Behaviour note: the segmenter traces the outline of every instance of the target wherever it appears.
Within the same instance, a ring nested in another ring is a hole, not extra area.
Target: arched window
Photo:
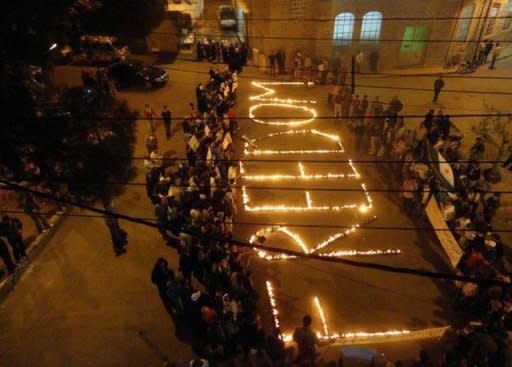
[[[350,45],[352,41],[353,36],[354,20],[354,15],[351,13],[339,13],[335,18],[334,23],[333,40],[338,41],[340,45]]]
[[[380,35],[382,22],[382,18],[383,18],[381,13],[377,11],[372,11],[365,14],[362,19],[362,25],[360,37],[361,41],[371,41],[376,42],[380,39]]]
[[[458,41],[466,41],[466,40],[471,23],[472,19],[471,18],[473,15],[475,7],[475,4],[472,3],[465,6],[462,10],[460,14],[460,18],[455,38]]]

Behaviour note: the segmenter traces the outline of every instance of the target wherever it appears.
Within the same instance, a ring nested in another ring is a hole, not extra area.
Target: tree
[[[135,126],[137,114],[129,109],[125,103],[107,95],[101,95],[99,91],[74,88],[64,91],[59,104],[41,105],[35,102],[17,70],[10,70],[5,81],[11,89],[0,88],[8,118],[0,126],[0,134],[3,138],[3,143],[0,147],[0,162],[16,181],[25,180],[32,184],[43,184],[56,194],[87,202],[99,199],[103,201],[109,200],[122,189],[123,184],[110,184],[111,182],[120,183],[128,181],[133,176],[132,159],[135,140]]]
[[[484,105],[486,112],[486,114],[478,124],[472,126],[472,131],[487,145],[493,147],[494,158],[490,158],[490,160],[498,161],[502,159],[507,148],[510,142],[509,138],[511,129],[510,126],[512,119],[509,115],[504,116],[493,106],[484,101]],[[498,168],[498,163],[493,163],[492,168],[486,172],[486,177],[489,182],[496,183],[501,180],[501,175]]]
[[[48,61],[49,49],[53,43],[68,43],[70,35],[74,34],[73,30],[79,22],[80,18],[86,13],[98,8],[98,0],[51,0],[47,1],[33,0],[19,0],[2,3],[1,22],[2,35],[0,51],[4,60],[29,63],[41,65]]]
[[[160,24],[165,15],[167,4],[167,0],[126,0],[121,2],[117,0],[101,0],[102,6],[95,11],[88,14],[85,21],[85,28],[92,33],[103,33],[115,35],[119,37],[134,38],[142,38],[149,34],[152,30]]]

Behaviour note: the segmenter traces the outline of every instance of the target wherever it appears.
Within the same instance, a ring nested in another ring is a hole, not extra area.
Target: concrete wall
[[[298,0],[252,0],[249,25],[249,33],[251,45],[267,53],[271,49],[284,48],[291,57],[293,50],[299,49],[307,54],[328,57],[339,54],[348,58],[361,48],[366,54],[376,47],[380,53],[380,68],[419,65],[442,65],[448,53],[453,47],[449,42],[425,42],[422,54],[412,59],[401,52],[402,39],[406,28],[424,26],[428,29],[427,40],[450,40],[458,22],[454,19],[444,20],[398,20],[385,18],[438,17],[458,17],[465,0]],[[354,27],[353,40],[350,46],[337,47],[332,40],[335,16],[342,12],[352,13],[356,18]],[[380,11],[384,18],[381,30],[380,41],[374,44],[363,43],[359,42],[363,16],[370,11]],[[304,9],[303,17],[296,20],[276,21],[261,20],[272,18],[291,18],[292,1],[301,3]],[[326,21],[312,21],[319,18]]]

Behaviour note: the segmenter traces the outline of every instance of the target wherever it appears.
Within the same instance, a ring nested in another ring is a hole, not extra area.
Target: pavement
[[[22,222],[23,228],[22,234],[27,253],[30,258],[31,248],[34,244],[42,242],[47,235],[39,233],[32,219],[27,215],[23,213],[23,209],[19,204],[18,196],[15,192],[7,190],[0,190],[0,217],[4,214],[17,218]],[[54,222],[58,219],[54,215],[63,208],[53,202],[45,200],[40,200],[36,198],[44,217],[50,222]],[[0,261],[0,299],[4,293],[4,287],[9,287],[19,278],[20,268],[11,277],[8,273],[4,263]],[[15,260],[12,253],[12,249],[8,244],[8,247],[11,252],[11,259]]]
[[[31,264],[14,289],[0,306],[0,357],[4,366],[151,366],[161,365],[163,356],[172,361],[185,362],[193,356],[191,348],[176,337],[174,324],[166,312],[150,279],[151,268],[158,257],[165,257],[174,268],[177,263],[176,253],[165,246],[156,230],[129,223],[121,223],[128,233],[128,252],[120,258],[114,256],[107,230],[101,218],[85,218],[75,209],[61,224],[44,251]],[[453,305],[452,289],[450,284],[311,261],[272,263],[254,260],[253,271],[261,296],[260,300],[266,325],[271,324],[263,281],[271,279],[275,284],[277,302],[282,314],[283,329],[292,331],[306,312],[315,312],[311,300],[316,295],[321,300],[331,330],[344,331],[376,331],[399,328],[413,329],[446,325],[458,317]],[[336,244],[334,249],[396,246],[404,251],[403,255],[369,260],[389,264],[433,270],[448,270],[444,256],[432,233],[409,231],[363,231]],[[163,66],[169,70],[170,80],[165,88],[154,90],[136,89],[120,92],[131,108],[142,110],[145,103],[150,103],[158,114],[162,105],[167,104],[175,116],[184,116],[188,110],[187,103],[195,100],[195,86],[206,78],[209,64],[177,60],[174,64]],[[361,84],[387,88],[358,87],[357,94],[369,93],[370,99],[377,94],[386,102],[396,93],[403,101],[406,113],[425,113],[430,106],[432,76],[413,78],[373,76],[361,79]],[[440,93],[443,111],[451,114],[483,111],[482,101],[489,98],[496,107],[506,111],[510,97],[503,95],[477,94],[472,91],[510,91],[512,80],[489,83],[482,79],[447,79],[446,89],[468,90],[466,93]],[[379,218],[375,225],[412,227],[417,225],[402,213],[395,194],[374,195],[374,214]],[[127,186],[125,192],[114,202],[121,213],[152,219],[153,210],[142,186]],[[326,224],[346,223],[350,218],[327,216],[315,218],[273,214],[254,216],[240,208],[237,221],[305,223],[311,221]],[[325,104],[326,92],[325,87],[307,88],[285,87],[277,91],[283,95],[318,100],[319,115],[331,115]],[[258,70],[248,67],[241,77],[238,116],[247,116],[249,106],[248,96],[253,93],[250,81],[264,77]],[[173,138],[166,142],[162,125],[157,131],[161,151],[173,151],[178,156],[184,156],[184,143],[181,127],[175,122]],[[355,157],[350,139],[337,122],[322,120],[307,126],[340,134],[347,151],[346,157]],[[80,83],[80,67],[64,66],[56,71],[56,81],[70,85]],[[382,187],[385,182],[373,166],[357,166],[368,187]],[[240,120],[241,134],[255,137],[274,131],[270,127]],[[146,123],[138,123],[136,156],[145,155]],[[452,119],[465,132],[467,145],[472,144],[471,125],[476,118]],[[497,64],[497,70],[483,70],[472,75],[508,75],[509,63],[504,60]],[[326,238],[328,232],[301,229],[301,236],[310,241]],[[245,240],[261,226],[236,226],[236,237]],[[401,344],[396,347],[386,344],[392,359],[399,359],[405,348],[410,356],[412,348]],[[136,159],[137,182],[144,182],[142,161]],[[274,194],[272,200],[299,200],[294,194]],[[403,91],[397,88],[410,86],[412,82],[428,91]],[[317,144],[306,139],[288,144]],[[407,119],[408,125],[417,126],[420,119]],[[504,210],[509,210],[509,199],[504,197]],[[294,246],[283,240],[278,245]],[[510,183],[506,176],[504,187]],[[314,201],[328,198],[315,197]],[[314,166],[308,170],[323,168]]]

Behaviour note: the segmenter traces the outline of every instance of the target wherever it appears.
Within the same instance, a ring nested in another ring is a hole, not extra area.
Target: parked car
[[[169,78],[167,72],[160,68],[148,65],[142,62],[136,61],[126,61],[122,62],[116,63],[108,67],[107,73],[118,89],[128,88],[134,86],[141,86],[157,88],[158,87],[163,87],[167,82]]]
[[[79,59],[91,64],[107,64],[126,60],[130,52],[129,48],[126,46],[119,46],[117,43],[117,38],[110,36],[81,36],[81,49],[79,55]]]
[[[236,18],[235,11],[233,7],[228,5],[223,5],[219,6],[217,14],[219,23],[221,29],[226,30],[237,30],[237,23]]]

